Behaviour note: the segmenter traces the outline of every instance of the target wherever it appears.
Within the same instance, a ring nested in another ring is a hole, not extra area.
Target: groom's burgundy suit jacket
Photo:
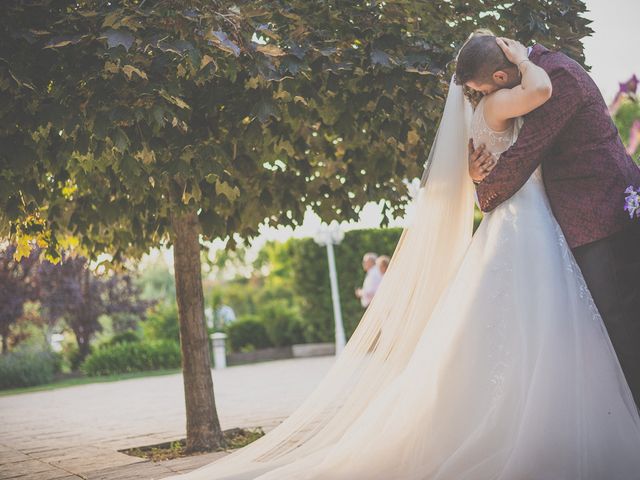
[[[624,191],[630,185],[640,186],[640,170],[626,152],[600,91],[587,73],[579,64],[563,54],[535,44],[528,58],[547,72],[552,80],[552,96],[544,105],[524,116],[524,124],[514,145],[501,155],[496,167],[476,188],[481,209],[487,213],[516,193],[524,184],[541,163],[546,190],[553,212],[564,233],[571,249],[609,236],[632,223],[624,209]]]

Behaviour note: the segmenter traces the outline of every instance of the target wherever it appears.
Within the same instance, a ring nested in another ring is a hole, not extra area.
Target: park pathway
[[[177,472],[188,472],[227,453],[219,452],[154,463],[118,452],[118,450],[185,438],[185,416],[182,378],[181,374],[168,375],[92,384],[0,397],[0,480],[69,480],[73,479],[112,480],[158,479]],[[282,360],[231,367],[213,373],[215,395],[222,428],[261,426],[266,433],[289,415],[316,386],[335,360],[333,356]]]

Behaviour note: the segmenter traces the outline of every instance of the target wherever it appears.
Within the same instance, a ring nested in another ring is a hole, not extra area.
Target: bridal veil
[[[404,228],[385,275],[373,299],[348,342],[324,378],[300,406],[285,420],[258,440],[212,463],[179,477],[183,480],[214,480],[249,479],[304,457],[311,456],[336,443],[382,389],[403,371],[440,296],[458,268],[472,237],[474,204],[474,188],[467,171],[467,146],[472,109],[462,89],[451,80],[441,121],[426,164],[418,193],[414,199],[414,214],[408,226]]]

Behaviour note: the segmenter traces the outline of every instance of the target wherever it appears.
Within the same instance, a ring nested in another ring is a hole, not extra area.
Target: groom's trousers
[[[573,249],[573,252],[604,322],[628,383],[634,396],[636,404],[640,407],[640,220],[626,229],[608,237]]]

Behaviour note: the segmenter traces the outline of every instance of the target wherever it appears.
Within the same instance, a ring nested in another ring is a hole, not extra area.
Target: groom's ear
[[[496,70],[492,75],[493,81],[499,84],[502,84],[508,81],[509,78],[508,73],[502,70]]]

